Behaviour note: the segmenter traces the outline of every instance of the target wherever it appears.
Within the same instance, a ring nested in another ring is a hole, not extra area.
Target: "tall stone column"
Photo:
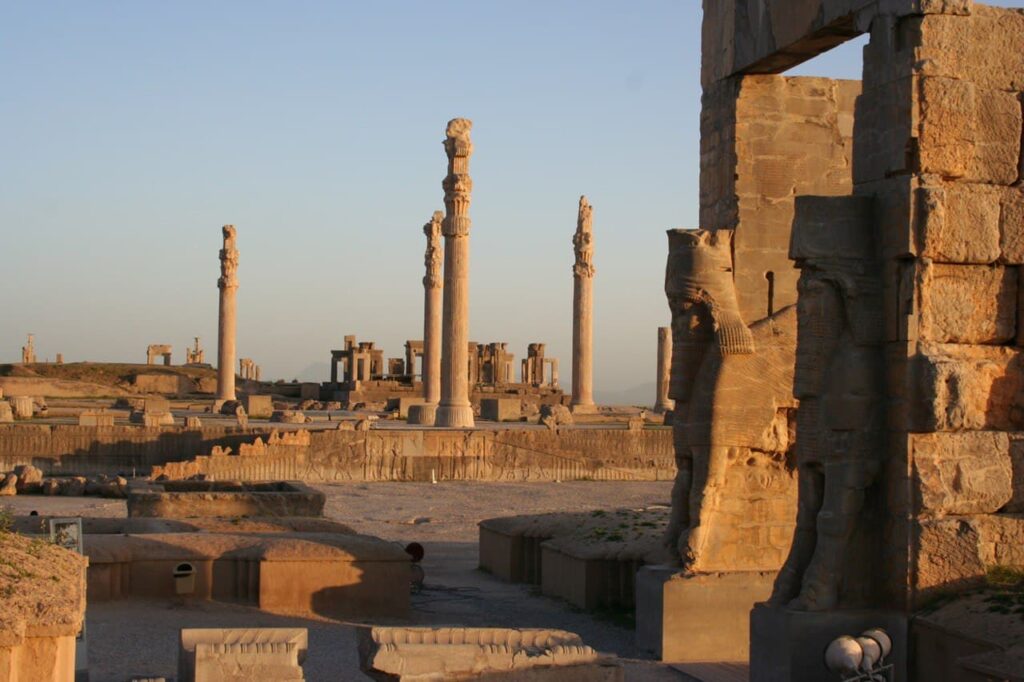
[[[220,251],[221,275],[218,281],[219,290],[218,367],[217,402],[236,400],[234,367],[236,360],[236,296],[238,285],[237,272],[239,253],[236,247],[236,231],[234,225],[226,225],[222,228],[223,236],[223,247]]]
[[[436,410],[441,394],[442,299],[443,269],[442,225],[444,213],[435,211],[430,222],[422,227],[427,239],[425,258],[426,275],[423,279],[425,297],[424,304],[424,324],[422,358],[422,377],[424,404],[410,407],[407,423],[433,426],[436,420]],[[407,355],[407,375],[415,376],[415,353],[409,351]]]
[[[468,284],[469,236],[471,221],[469,216],[472,182],[468,173],[469,159],[473,149],[470,137],[471,121],[467,119],[454,119],[448,122],[444,144],[448,160],[448,174],[442,183],[446,213],[442,225],[442,233],[445,239],[443,301],[443,340],[441,364],[441,399],[436,415],[436,425],[451,427],[474,427],[474,416],[469,397],[468,372]]]
[[[574,281],[572,363],[572,394],[570,406],[574,412],[596,412],[596,407],[592,398],[593,328],[593,278],[596,271],[592,262],[593,254],[592,209],[585,196],[580,196],[577,229],[573,238],[575,261],[573,268]]]
[[[669,398],[669,387],[671,378],[672,340],[672,334],[671,327],[658,327],[656,394],[656,401],[654,407],[655,412],[662,413],[674,409],[674,401]]]

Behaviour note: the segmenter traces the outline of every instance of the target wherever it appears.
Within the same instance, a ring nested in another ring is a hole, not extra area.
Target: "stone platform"
[[[640,567],[636,580],[636,633],[638,646],[653,653],[663,661],[677,663],[745,662],[748,658],[750,641],[749,628],[751,607],[770,596],[775,574],[770,572],[741,572],[706,574],[685,574],[677,567],[661,565]]]
[[[480,567],[505,580],[540,585],[543,594],[561,598],[584,610],[634,608],[634,578],[640,566],[668,559],[661,544],[661,534],[667,522],[668,509],[658,507],[649,509],[636,509],[533,515],[488,519],[480,522]]]
[[[188,481],[156,481],[141,483],[132,483],[129,487],[127,505],[128,517],[154,517],[167,518],[212,517],[278,516],[317,517],[322,515],[325,498],[323,494],[297,481],[234,482],[230,481]]]
[[[409,610],[410,558],[400,546],[368,535],[304,532],[250,533],[209,532],[174,532],[133,535],[85,535],[85,552],[89,558],[88,581],[89,599],[99,601],[137,597],[159,599],[213,600],[254,605],[266,612],[287,615],[317,615],[330,617],[405,616]],[[182,593],[173,575],[185,564],[195,577],[188,591]]]

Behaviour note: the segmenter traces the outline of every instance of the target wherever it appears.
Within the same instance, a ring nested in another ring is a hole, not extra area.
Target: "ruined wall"
[[[246,446],[234,453],[218,452],[154,470],[154,474],[165,474],[174,479],[201,474],[219,480],[300,480],[309,482],[374,481],[485,480],[530,481],[557,480],[669,480],[675,475],[670,430],[585,429],[480,431],[390,430],[363,431],[320,431],[308,433],[304,441],[293,434],[287,441],[275,439],[265,445]]]
[[[854,106],[861,89],[860,82],[820,78],[753,75],[728,79],[705,90],[701,120],[701,169],[700,222],[702,229],[735,229],[734,264],[737,294],[743,320],[750,324],[796,302],[797,275],[787,254],[794,213],[794,198],[799,195],[848,195],[852,190],[852,174]]]
[[[32,464],[47,473],[88,474],[129,472],[134,468],[144,474],[151,465],[188,458],[199,452],[208,452],[215,446],[236,447],[239,443],[252,440],[256,437],[234,428],[218,427],[204,427],[200,429],[187,429],[180,427],[147,428],[131,426],[87,427],[68,425],[33,425],[0,425],[0,470],[9,471],[19,464]]]
[[[206,427],[202,429],[21,425],[0,428],[0,471],[9,471],[19,464],[33,464],[48,474],[93,474],[137,471],[144,476],[152,467],[182,461],[180,467],[168,466],[167,473],[178,479],[199,473],[242,480],[431,480],[431,470],[441,480],[670,480],[674,473],[670,428],[650,428],[640,431],[617,428],[514,429],[499,431],[372,430],[368,431],[321,430],[263,434],[228,428]]]

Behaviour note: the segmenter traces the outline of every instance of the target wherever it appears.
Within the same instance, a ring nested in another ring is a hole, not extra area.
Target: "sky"
[[[442,145],[446,122],[455,116],[473,119],[470,339],[507,342],[519,361],[530,341],[548,342],[548,355],[560,358],[562,384],[570,385],[573,236],[579,195],[594,204],[595,390],[597,397],[655,381],[656,329],[670,322],[662,287],[668,228],[697,227],[700,11],[696,0],[598,0],[309,2],[123,2],[3,3],[0,12],[0,274],[0,362],[18,362],[26,333],[33,332],[40,359],[143,362],[148,343],[173,343],[176,363],[196,335],[215,362],[221,224],[237,225],[239,254],[238,354],[261,364],[264,378],[326,380],[328,353],[352,333],[399,358],[406,339],[422,339],[424,224],[441,204],[446,161]],[[860,44],[830,52],[793,73],[860,78]]]

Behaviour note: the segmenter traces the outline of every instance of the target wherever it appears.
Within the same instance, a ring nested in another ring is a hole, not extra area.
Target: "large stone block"
[[[1002,258],[1003,263],[1018,265],[1024,264],[1024,189],[1017,187],[1003,190],[1000,206],[1000,216],[999,223]]]
[[[919,171],[969,181],[1006,185],[1014,184],[1019,173],[1022,121],[1021,104],[1016,93],[981,88],[970,82],[947,78],[925,77],[920,79],[920,118],[918,143]]]
[[[1005,506],[1013,494],[1009,436],[1004,432],[982,431],[980,432],[916,434],[912,436],[912,480],[920,512],[933,515],[993,513]]]
[[[269,418],[272,416],[274,409],[271,395],[246,395],[243,399],[243,405],[247,416],[251,418]]]
[[[1024,513],[1024,434],[1015,433],[1010,436],[1009,452],[1011,465],[1011,498],[1002,511],[1010,513]]]
[[[754,605],[770,596],[775,576],[773,572],[732,572],[688,575],[671,566],[644,566],[638,572],[636,578],[636,603],[637,645],[667,662],[740,662],[748,660],[750,639],[749,614]]]
[[[920,269],[918,279],[920,315],[918,333],[921,340],[943,343],[974,344],[1004,344],[1016,338],[1017,296],[1018,277],[1016,269],[999,266],[932,264],[925,262]]]
[[[1019,9],[990,7],[974,2],[968,16],[938,15],[906,18],[901,27],[905,42],[912,45],[913,68],[918,73],[928,76],[938,76],[973,82],[982,87],[996,90],[1013,91],[1024,91],[1024,53],[1020,48],[1024,35],[1024,14]]]
[[[912,526],[912,567],[911,582],[914,604],[918,606],[941,594],[960,591],[978,585],[983,581],[988,569],[994,566],[1024,567],[1024,516],[1017,514],[991,514],[970,516],[954,516],[931,519],[919,519]]]
[[[481,679],[492,680],[570,682],[621,682],[624,672],[614,659],[600,654],[584,644],[577,634],[557,630],[489,628],[365,627],[358,631],[358,646],[361,669],[374,680],[407,681]]]
[[[904,385],[906,389],[894,396],[908,406],[909,423],[901,426],[916,431],[1015,430],[1024,425],[1024,406],[1021,402],[1023,388],[1021,364],[1024,359],[1018,350],[999,346],[973,346],[957,344],[921,344],[920,353],[913,360],[913,382]]]
[[[521,416],[521,401],[517,398],[490,398],[481,400],[481,417],[486,420],[496,421],[500,422],[507,421],[518,421]]]
[[[304,628],[219,628],[197,629],[190,628],[180,630],[178,658],[178,682],[273,682],[304,679],[302,667],[308,648],[308,631]]]
[[[955,183],[943,183],[922,187],[918,191],[918,238],[920,255],[938,262],[965,264],[986,264],[995,262],[1000,256],[1000,199],[998,190],[990,186]]]

